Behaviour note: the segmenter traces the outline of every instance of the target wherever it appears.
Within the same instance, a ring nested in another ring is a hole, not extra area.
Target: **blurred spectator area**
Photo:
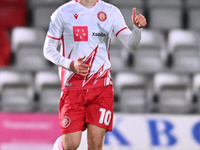
[[[187,114],[200,112],[200,28],[200,0],[104,0],[118,7],[123,15],[128,27],[132,30],[133,27],[131,18],[133,6],[137,8],[137,14],[142,13],[147,19],[147,27],[143,28],[141,42],[137,51],[131,51],[125,48],[114,34],[112,38],[110,54],[112,67],[112,76],[114,84],[115,102],[115,112],[138,113],[170,113]],[[56,66],[44,58],[43,53],[43,46],[51,15],[59,6],[70,0],[0,0],[0,102],[0,111],[35,112],[50,112],[54,113],[58,111],[58,107],[60,92],[60,85]]]

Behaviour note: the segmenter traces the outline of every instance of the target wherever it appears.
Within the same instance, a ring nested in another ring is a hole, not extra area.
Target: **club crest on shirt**
[[[101,11],[97,14],[98,19],[102,22],[106,21],[107,17],[107,14],[105,12]]]
[[[61,126],[64,128],[66,128],[70,125],[71,121],[69,117],[67,116],[63,116],[61,123]]]

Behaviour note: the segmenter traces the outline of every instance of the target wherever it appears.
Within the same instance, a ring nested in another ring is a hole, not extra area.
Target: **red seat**
[[[10,47],[10,41],[8,31],[3,29],[0,29],[0,38],[1,36],[0,45],[0,66],[6,66],[10,65],[10,58],[11,54]]]
[[[26,2],[27,4],[26,0],[0,0],[0,5],[5,5],[3,6],[8,5],[17,5],[20,6],[18,5],[25,6],[26,6]]]
[[[0,22],[1,22],[0,26],[9,30],[11,29],[15,26],[25,26],[27,22],[27,9],[26,0],[2,0],[4,1],[0,1]]]

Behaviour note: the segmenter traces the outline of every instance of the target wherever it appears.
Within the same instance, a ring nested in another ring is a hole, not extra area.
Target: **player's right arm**
[[[67,69],[70,69],[70,65],[72,61],[73,60],[68,59],[60,54],[57,50],[57,48],[59,41],[58,39],[53,39],[51,36],[50,38],[47,34],[45,41],[43,51],[45,58],[47,59],[53,63],[59,66],[63,67]]]
[[[59,66],[61,66],[69,70],[73,71],[73,72],[82,76],[87,76],[88,74],[88,68],[92,66],[90,65],[85,64],[81,61],[85,58],[85,56],[81,57],[74,61],[70,59],[68,59],[64,57],[57,51],[57,47],[59,42],[59,40],[52,38],[47,35],[46,38],[44,46],[44,54],[45,58],[49,60],[55,64]]]
[[[43,51],[45,58],[57,65],[65,68],[72,71],[77,74],[81,75],[82,76],[87,76],[88,74],[88,68],[92,66],[82,63],[82,60],[86,57],[84,56],[79,58],[75,60],[72,60],[67,58],[62,55],[57,51],[57,47],[62,36],[64,30],[63,26],[62,17],[60,13],[58,12],[61,10],[57,10],[52,14],[51,18],[51,22],[49,28],[45,41]]]
[[[69,59],[68,59],[63,56],[57,51],[57,47],[62,36],[64,29],[63,25],[63,21],[61,11],[62,10],[58,9],[52,14],[51,19],[51,20],[45,41],[43,51],[45,58],[52,62],[53,63],[59,66],[63,67],[67,69],[70,69],[70,63],[73,61]]]

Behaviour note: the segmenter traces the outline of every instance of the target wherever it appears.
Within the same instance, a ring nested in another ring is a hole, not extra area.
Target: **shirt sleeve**
[[[57,47],[62,36],[63,30],[64,30],[63,27],[62,18],[60,14],[59,15],[59,10],[57,10],[52,14],[51,19],[51,20],[45,41],[43,51],[45,58],[52,62],[53,63],[59,66],[63,67],[67,69],[70,69],[70,63],[73,61],[69,59],[68,59],[63,56],[57,51]]]
[[[58,9],[51,15],[50,25],[49,23],[49,29],[47,33],[48,36],[56,39],[60,39],[62,36],[62,34],[64,29],[63,24],[64,26],[62,19],[61,11],[62,10]]]
[[[138,48],[141,38],[141,30],[143,29],[139,29],[134,23],[133,26],[133,30],[131,31],[127,26],[124,20],[124,18],[121,13],[119,9],[116,8],[115,13],[114,28],[114,32],[118,39],[123,43],[126,48],[132,50],[136,50]]]
[[[125,22],[124,18],[121,13],[119,9],[115,7],[114,8],[114,33],[116,36],[123,30],[128,29],[128,28]]]

